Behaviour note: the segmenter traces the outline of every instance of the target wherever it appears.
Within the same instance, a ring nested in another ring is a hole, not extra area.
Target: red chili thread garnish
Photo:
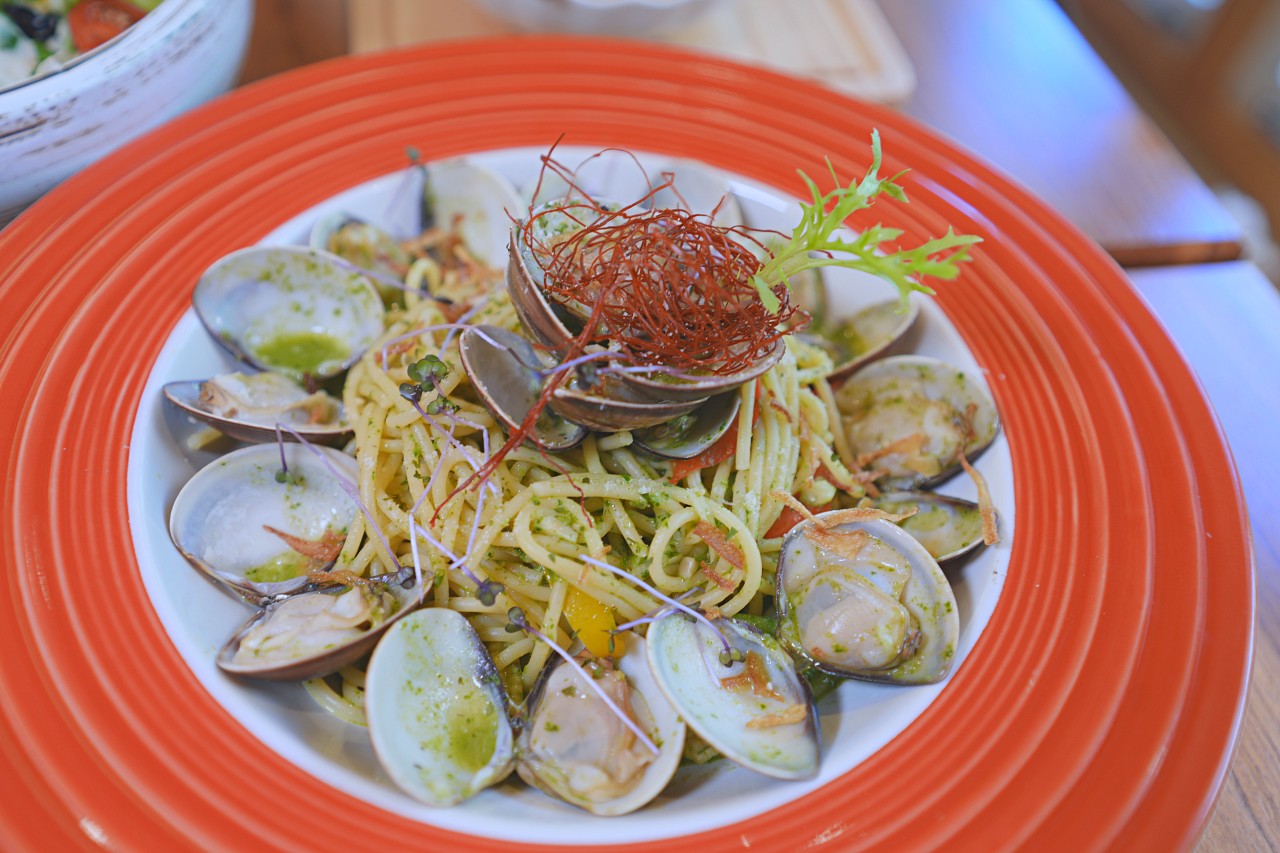
[[[711,215],[670,208],[643,208],[657,192],[674,185],[669,173],[643,197],[612,211],[579,186],[575,173],[552,158],[558,141],[542,159],[537,188],[549,172],[558,175],[570,187],[561,201],[536,210],[532,201],[524,223],[517,223],[516,234],[544,273],[543,290],[550,301],[577,305],[583,315],[582,328],[561,356],[564,363],[582,355],[590,344],[605,344],[622,350],[622,357],[634,364],[727,375],[749,368],[782,338],[808,323],[808,316],[790,303],[788,286],[781,282],[772,289],[781,306],[772,313],[764,307],[752,278],[763,265],[755,251],[768,255],[768,249],[746,228],[714,225]],[[511,450],[530,440],[547,456],[534,434],[534,426],[557,388],[571,379],[567,373],[545,383],[538,400],[504,444],[450,493],[441,506],[474,484],[485,482]],[[580,228],[544,241],[535,236],[535,221],[558,214],[568,217]]]

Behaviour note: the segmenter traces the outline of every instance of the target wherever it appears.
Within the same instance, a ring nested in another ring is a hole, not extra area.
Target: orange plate
[[[846,176],[864,169],[870,130],[881,128],[890,173],[910,165],[912,205],[892,208],[893,223],[918,238],[954,227],[986,237],[977,261],[937,298],[990,378],[1009,436],[1016,486],[1018,531],[1000,604],[971,656],[935,703],[904,733],[848,774],[811,796],[722,830],[625,849],[881,847],[898,851],[961,843],[965,849],[1175,849],[1194,840],[1226,771],[1247,684],[1253,610],[1249,544],[1240,495],[1224,440],[1191,372],[1120,272],[1090,241],[1011,181],[900,116],[786,76],[630,42],[519,39],[461,43],[320,64],[241,90],[141,139],[60,187],[0,235],[0,417],[10,446],[4,462],[4,612],[0,619],[0,745],[5,759],[0,835],[9,849],[107,845],[117,849],[393,849],[392,844],[505,851],[510,844],[428,828],[328,788],[250,736],[203,690],[172,647],[143,591],[124,510],[127,445],[147,373],[207,264],[338,191],[400,167],[410,144],[430,159],[488,148],[548,145],[564,132],[574,145],[619,145],[695,158],[798,194],[797,167],[816,175],[826,154]]]

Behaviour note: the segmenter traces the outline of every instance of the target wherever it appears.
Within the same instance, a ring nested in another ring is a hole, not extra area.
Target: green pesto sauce
[[[308,569],[308,559],[299,553],[291,551],[286,551],[257,566],[251,568],[244,572],[244,577],[249,581],[255,583],[274,583],[288,580],[306,573]]]
[[[341,362],[347,357],[348,351],[341,341],[329,335],[313,332],[288,332],[272,336],[256,347],[255,354],[257,358],[274,366],[307,374],[317,374],[319,367],[327,362]]]
[[[480,690],[468,690],[452,708],[448,722],[446,755],[450,761],[468,773],[476,773],[489,763],[496,747],[498,723],[496,710]]]

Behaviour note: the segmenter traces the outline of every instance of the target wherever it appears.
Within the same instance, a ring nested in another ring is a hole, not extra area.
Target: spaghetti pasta
[[[518,330],[518,319],[505,292],[492,292],[495,273],[473,262],[462,268],[463,278],[432,261],[417,261],[409,271],[404,306],[390,312],[383,338],[348,374],[343,399],[353,430],[361,496],[390,545],[389,555],[359,520],[351,527],[335,567],[371,576],[419,559],[422,573],[433,580],[429,604],[463,612],[488,647],[513,701],[519,702],[534,683],[551,651],[544,643],[505,629],[507,609],[516,606],[542,633],[568,646],[574,629],[564,616],[565,597],[571,587],[592,596],[622,623],[637,620],[661,606],[651,595],[582,559],[583,555],[643,578],[664,593],[727,615],[762,612],[772,594],[779,540],[764,537],[784,507],[771,493],[823,492],[819,464],[843,467],[835,453],[824,378],[832,365],[824,350],[791,337],[782,360],[759,379],[741,387],[740,423],[755,425],[738,431],[735,452],[724,461],[672,481],[672,464],[637,453],[627,432],[589,435],[577,449],[551,455],[528,443],[506,454],[489,477],[457,491],[505,440],[500,425],[479,401],[461,367],[455,325],[444,312],[463,304],[475,306],[466,321]],[[411,381],[409,366],[428,355],[438,356],[449,369],[434,393],[454,404],[435,417],[400,394],[400,385]],[[348,718],[359,717],[359,671],[347,670],[308,686],[323,706]],[[695,532],[699,525],[712,525],[742,554],[739,567]],[[481,601],[474,577],[502,584],[493,603]],[[453,306],[419,294],[422,283],[430,293],[449,292]]]

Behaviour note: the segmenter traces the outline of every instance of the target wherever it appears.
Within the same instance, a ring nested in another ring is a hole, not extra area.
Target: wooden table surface
[[[1280,295],[1255,267],[1247,262],[1201,263],[1237,257],[1240,234],[1209,191],[1119,85],[1054,4],[1042,0],[881,0],[881,5],[914,65],[918,85],[900,108],[1017,177],[1130,268],[1131,279],[1196,370],[1233,449],[1248,504],[1256,555],[1258,615],[1255,664],[1250,701],[1232,768],[1215,811],[1195,849],[1199,853],[1280,850],[1280,540],[1280,402],[1275,375],[1280,356]],[[257,26],[243,78],[244,82],[348,52],[347,0],[257,0]],[[380,0],[348,0],[366,6]]]

